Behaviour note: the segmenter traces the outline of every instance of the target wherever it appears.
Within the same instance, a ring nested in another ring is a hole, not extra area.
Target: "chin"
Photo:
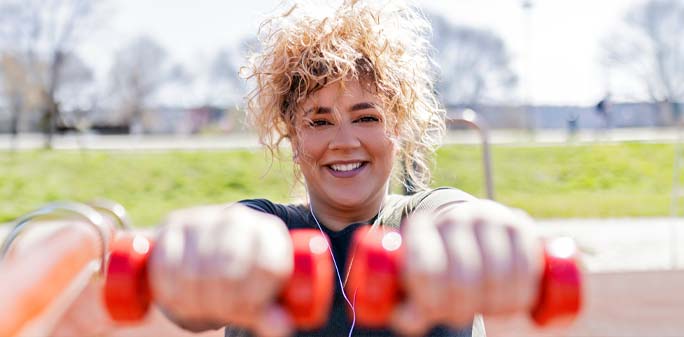
[[[353,195],[342,195],[338,194],[333,196],[334,202],[342,208],[359,208],[365,206],[368,198],[359,198],[359,194]]]

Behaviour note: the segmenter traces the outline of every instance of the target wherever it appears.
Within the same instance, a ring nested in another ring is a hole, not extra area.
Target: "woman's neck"
[[[313,200],[309,200],[309,204],[310,210],[320,225],[325,227],[335,232],[343,230],[351,224],[358,223],[368,222],[376,216],[380,210],[385,200],[384,194],[379,198],[367,203],[362,207],[348,208],[332,207],[324,202]]]

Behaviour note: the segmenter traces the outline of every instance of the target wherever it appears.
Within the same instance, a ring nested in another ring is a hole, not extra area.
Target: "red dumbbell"
[[[293,258],[294,266],[293,273],[281,293],[280,302],[290,313],[296,326],[303,330],[310,330],[322,326],[328,318],[334,292],[333,267],[328,248],[328,241],[318,230],[301,229],[290,231],[294,252]],[[153,249],[153,241],[143,236],[124,232],[119,234],[112,244],[108,265],[104,289],[105,304],[112,318],[119,322],[134,322],[142,320],[147,312],[152,299],[148,277],[147,262]]]
[[[355,294],[356,301],[355,306],[356,319],[359,325],[373,328],[387,326],[393,309],[403,296],[399,278],[403,251],[400,233],[393,231],[372,230],[367,226],[357,231],[354,235],[352,247],[356,247],[354,260],[348,276],[346,291]],[[541,326],[549,324],[570,321],[575,318],[581,308],[581,273],[575,260],[576,248],[571,239],[561,238],[546,242],[544,246],[544,269],[536,302],[530,313],[534,322]]]

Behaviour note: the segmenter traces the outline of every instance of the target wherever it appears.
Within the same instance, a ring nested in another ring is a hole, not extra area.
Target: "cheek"
[[[302,134],[299,139],[298,154],[300,164],[308,164],[312,165],[317,161],[325,150],[326,146],[325,142],[321,138],[311,134]]]
[[[398,133],[394,132],[391,130],[386,130],[385,135],[387,146],[392,148],[392,150],[395,155],[398,153],[400,145],[400,138],[398,137]]]
[[[380,158],[391,166],[398,152],[398,148],[397,144],[395,140],[386,136],[380,141],[371,142],[375,155]]]

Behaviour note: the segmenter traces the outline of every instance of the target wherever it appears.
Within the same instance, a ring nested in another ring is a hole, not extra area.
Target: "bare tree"
[[[69,53],[64,56],[64,63],[60,69],[59,76],[60,85],[55,94],[56,99],[59,103],[60,111],[59,115],[61,122],[70,127],[78,126],[76,119],[83,117],[74,115],[80,111],[91,109],[94,97],[96,93],[93,86],[94,76],[93,70],[76,54]]]
[[[630,9],[624,20],[625,26],[611,34],[603,43],[604,64],[611,70],[631,79],[642,92],[636,96],[649,99],[658,103],[665,103],[673,114],[673,121],[679,118],[679,102],[684,100],[684,3],[680,0],[651,0],[639,4]]]
[[[239,102],[239,101],[246,91],[245,84],[238,76],[239,68],[234,49],[225,48],[218,51],[211,62],[208,68],[208,75],[206,78],[208,82],[207,89],[206,104],[222,106],[226,107]]]
[[[10,115],[10,132],[13,138],[17,137],[20,121],[20,112],[24,110],[26,95],[26,87],[28,87],[28,81],[25,69],[20,60],[8,54],[3,54],[0,60],[0,67],[2,75],[3,95],[6,99]]]
[[[52,148],[52,139],[60,113],[60,101],[57,96],[67,77],[64,67],[74,55],[74,51],[85,32],[92,32],[93,27],[102,21],[96,19],[96,7],[102,1],[80,0],[1,0],[0,5],[0,47],[5,51],[26,62],[28,81],[40,95],[40,109],[46,148]]]
[[[507,97],[518,82],[518,77],[510,67],[510,56],[507,46],[501,38],[491,31],[452,24],[443,17],[435,14],[429,14],[428,17],[432,23],[433,31],[432,43],[436,50],[436,59],[441,69],[441,78],[438,84],[438,88],[445,102],[455,104],[470,106],[475,106],[486,101],[499,100]]]
[[[15,149],[16,139],[19,133],[19,129],[23,112],[36,107],[37,103],[37,94],[34,87],[30,82],[27,65],[23,60],[9,53],[3,53],[0,57],[0,69],[2,89],[2,95],[5,97],[10,115],[10,132],[12,140],[12,149]]]
[[[142,131],[144,114],[153,96],[162,86],[166,82],[185,75],[183,70],[170,64],[166,50],[152,38],[142,36],[131,41],[117,52],[110,73],[113,94],[117,97],[119,108],[123,111],[124,122],[130,124],[135,132]]]

